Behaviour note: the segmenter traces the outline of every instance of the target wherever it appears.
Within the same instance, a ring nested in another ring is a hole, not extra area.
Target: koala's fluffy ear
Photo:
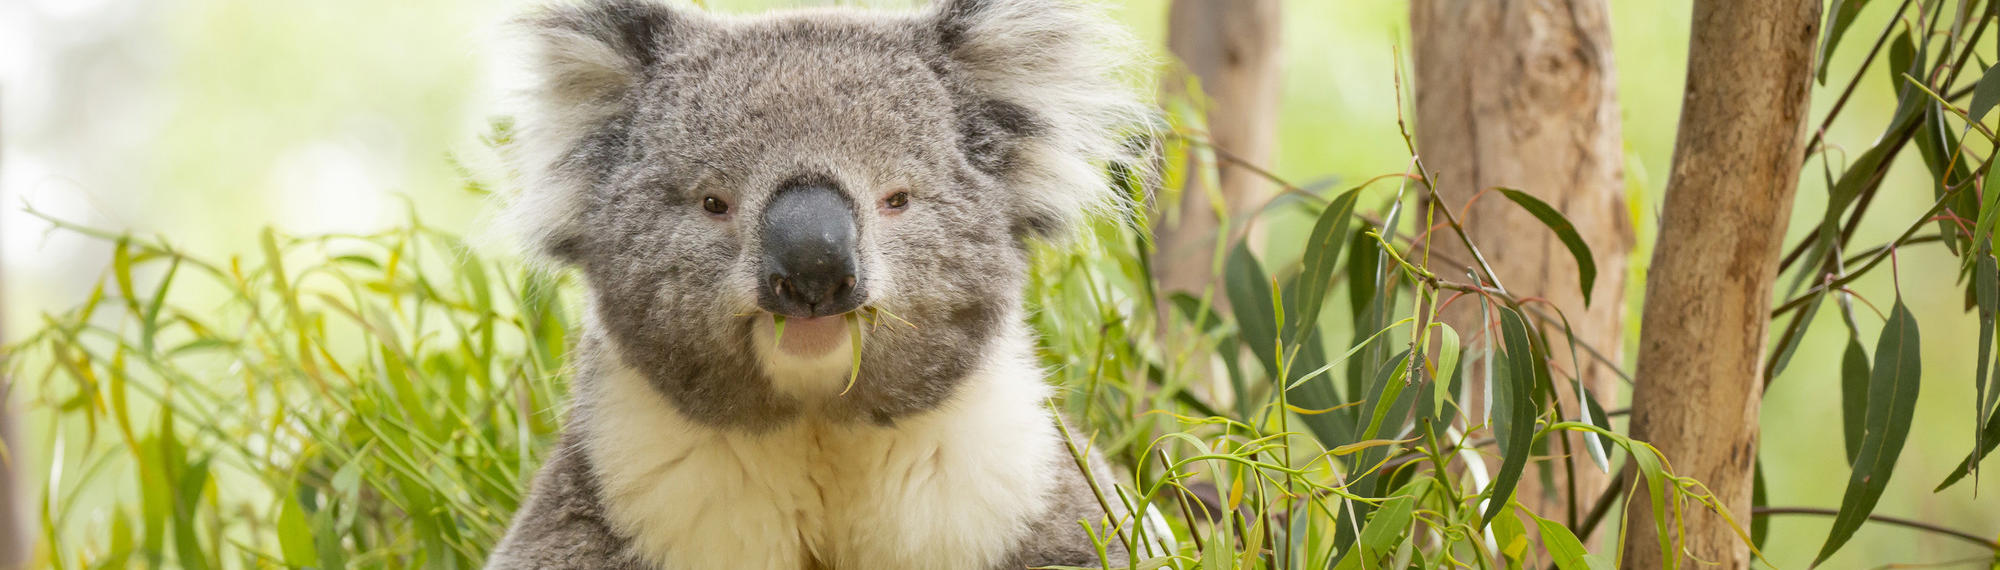
[[[577,227],[591,187],[602,182],[612,163],[626,151],[623,128],[634,108],[632,95],[643,82],[649,67],[659,60],[687,25],[687,19],[669,6],[645,0],[591,0],[581,3],[552,6],[518,20],[516,33],[525,36],[520,46],[530,80],[523,90],[525,108],[517,118],[520,128],[510,152],[522,184],[507,206],[508,224],[522,233],[532,251],[562,262],[574,262],[581,235]]]
[[[927,17],[963,89],[958,110],[962,149],[974,164],[1018,194],[1017,235],[1045,237],[1062,234],[1107,206],[1126,205],[1130,199],[1105,177],[1107,163],[1118,160],[1130,166],[1142,166],[1126,138],[1146,128],[1149,109],[1123,77],[1136,52],[1129,37],[1083,0],[938,0]]]

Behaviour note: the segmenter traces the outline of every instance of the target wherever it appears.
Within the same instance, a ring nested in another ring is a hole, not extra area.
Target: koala
[[[587,288],[586,309],[573,353],[572,401],[560,448],[550,453],[503,540],[490,555],[488,568],[910,568],[965,569],[1090,566],[1128,556],[1115,537],[1102,552],[1078,522],[1130,521],[1112,490],[1105,464],[1094,455],[1079,463],[1057,428],[1021,305],[1031,243],[1059,238],[1120,200],[1103,167],[1132,157],[1127,138],[1144,128],[1147,107],[1124,83],[1120,32],[1086,5],[1068,0],[944,0],[911,12],[818,9],[729,17],[641,0],[596,0],[546,9],[523,19],[533,73],[510,156],[524,182],[498,223],[520,229],[537,258],[577,271]]]

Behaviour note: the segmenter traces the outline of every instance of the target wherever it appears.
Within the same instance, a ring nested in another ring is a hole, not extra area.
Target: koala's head
[[[939,404],[985,354],[991,340],[1016,322],[1029,240],[1059,235],[1117,197],[1102,168],[1126,150],[1120,139],[1144,108],[1117,79],[1116,31],[1078,3],[1065,0],[944,0],[920,12],[797,11],[756,17],[723,17],[637,0],[611,0],[549,9],[525,21],[532,32],[535,77],[515,157],[528,182],[508,208],[540,254],[582,270],[605,342],[690,417],[710,424],[754,429],[783,421],[809,407],[844,417],[883,422]],[[846,318],[859,310],[878,318],[865,327],[859,380],[844,394],[852,352]],[[781,336],[772,316],[786,317]]]

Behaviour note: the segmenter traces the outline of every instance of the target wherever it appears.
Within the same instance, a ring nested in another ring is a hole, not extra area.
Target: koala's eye
[[[909,203],[909,192],[896,192],[883,200],[882,204],[884,208],[893,211],[900,211],[906,209]]]
[[[711,196],[703,198],[702,206],[705,211],[712,215],[718,216],[727,214],[729,210],[729,205],[721,199]]]

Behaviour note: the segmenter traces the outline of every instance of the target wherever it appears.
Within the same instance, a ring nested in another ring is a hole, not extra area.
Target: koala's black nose
[[[844,313],[858,307],[861,301],[857,286],[858,273],[855,250],[857,235],[853,205],[841,192],[826,184],[795,184],[780,189],[769,202],[763,214],[761,229],[765,281],[758,297],[764,309],[783,315],[808,318]]]

